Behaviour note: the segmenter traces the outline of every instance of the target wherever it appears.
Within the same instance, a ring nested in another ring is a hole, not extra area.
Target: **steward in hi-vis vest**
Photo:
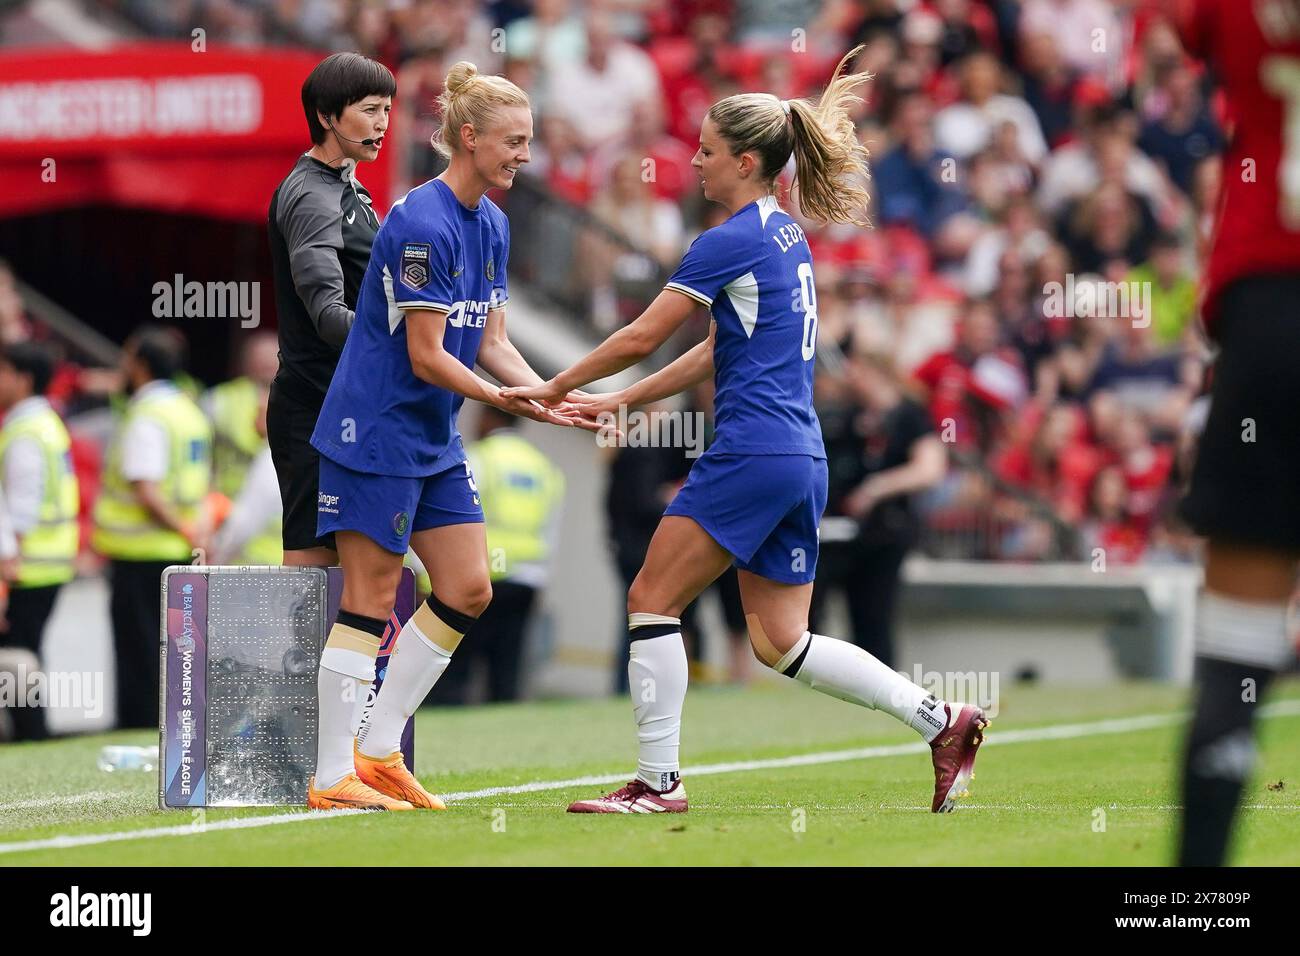
[[[10,589],[7,613],[8,631],[0,637],[0,645],[19,646],[39,656],[43,633],[62,585],[74,578],[74,563],[79,547],[78,515],[80,506],[78,482],[71,466],[70,437],[60,417],[44,396],[56,366],[52,351],[41,343],[27,342],[9,346],[0,357],[0,410],[5,415],[0,431],[0,479],[7,522],[13,533],[6,553],[0,553],[5,581]],[[19,739],[40,739],[47,736],[43,707],[15,708],[15,729]]]
[[[171,381],[184,365],[186,342],[176,330],[152,326],[137,330],[125,344],[122,368],[131,399],[106,453],[100,493],[94,509],[94,548],[109,559],[110,603],[117,667],[118,726],[153,727],[158,720],[158,673],[157,650],[161,624],[159,589],[163,569],[174,564],[206,563],[210,521],[205,502],[211,486],[211,426],[196,404]]]
[[[213,489],[234,501],[243,489],[252,463],[267,444],[264,429],[259,428],[258,422],[262,415],[267,390],[277,374],[279,364],[277,339],[273,332],[254,332],[242,349],[239,377],[215,385],[202,396],[200,406],[208,417],[213,428]]]

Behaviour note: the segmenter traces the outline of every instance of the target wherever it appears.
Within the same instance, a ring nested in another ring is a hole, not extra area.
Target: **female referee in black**
[[[266,427],[282,498],[284,564],[324,566],[339,564],[332,535],[317,537],[318,455],[309,441],[353,319],[357,298],[379,222],[368,192],[356,179],[357,165],[379,157],[397,84],[385,66],[356,53],[335,53],[316,66],[302,86],[302,102],[313,145],[297,162],[273,194],[268,214],[279,331],[280,368],[270,390]]]

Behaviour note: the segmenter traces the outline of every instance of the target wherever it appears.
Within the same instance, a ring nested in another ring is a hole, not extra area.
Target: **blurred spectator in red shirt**
[[[994,470],[997,475],[1014,486],[1030,491],[1051,504],[1055,512],[1066,521],[1075,522],[1082,517],[1086,505],[1089,485],[1102,462],[1102,452],[1087,442],[1082,417],[1076,407],[1065,404],[1055,404],[1042,413],[1030,437],[1008,447],[995,461]]]
[[[998,433],[1002,413],[1018,406],[1025,400],[1027,390],[1025,376],[1017,352],[1000,344],[1000,329],[992,305],[986,301],[974,301],[967,304],[959,325],[957,345],[952,350],[934,355],[916,369],[912,376],[927,389],[930,411],[942,438],[962,448],[987,450]]]
[[[647,178],[657,196],[677,203],[699,192],[699,177],[691,165],[695,150],[665,132],[662,104],[648,100],[633,105],[630,125],[626,136],[616,145],[612,144],[597,151],[591,160],[595,182],[605,182],[610,179],[614,165],[625,155],[640,157],[643,164],[642,175]]]
[[[1129,513],[1130,493],[1122,470],[1114,465],[1098,470],[1093,479],[1088,494],[1088,514],[1081,527],[1080,542],[1082,559],[1091,561],[1098,557],[1097,548],[1107,564],[1134,564],[1142,559],[1148,541],[1149,529]]]
[[[542,116],[538,125],[539,134],[533,145],[529,167],[530,174],[544,181],[552,191],[567,201],[586,206],[594,193],[591,163],[570,120],[561,115],[549,113]]]
[[[1154,518],[1173,463],[1173,450],[1168,446],[1152,443],[1150,429],[1143,417],[1134,411],[1125,409],[1121,413],[1113,435],[1110,448],[1123,475],[1129,493],[1128,510],[1134,521],[1139,522],[1144,530],[1148,530]]]
[[[663,99],[669,119],[667,129],[670,134],[692,147],[698,145],[700,127],[707,110],[719,97],[715,94],[729,78],[724,62],[729,49],[730,27],[726,18],[716,13],[701,13],[687,24],[689,42],[684,45],[677,41],[658,41],[650,47],[656,58],[664,93]]]

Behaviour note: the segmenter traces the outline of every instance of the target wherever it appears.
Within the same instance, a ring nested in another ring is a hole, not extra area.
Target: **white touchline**
[[[370,813],[363,810],[334,810],[330,811],[302,811],[218,821],[201,825],[190,824],[75,836],[65,835],[29,841],[0,844],[0,854],[71,848],[140,839],[193,836],[219,831],[249,829],[286,824],[338,819],[342,817]],[[768,759],[710,764],[684,768],[681,775],[689,777],[823,764],[928,752],[928,745],[922,742],[822,752]],[[1185,713],[1149,715],[996,732],[985,745],[1068,739],[1159,728],[1185,721]],[[462,802],[502,795],[519,794],[625,782],[630,775],[620,773],[522,784],[443,794],[447,802]],[[1300,716],[1300,699],[1262,705],[1261,717]]]

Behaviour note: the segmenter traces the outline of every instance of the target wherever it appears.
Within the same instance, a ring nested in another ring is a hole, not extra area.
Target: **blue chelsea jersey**
[[[427,477],[466,460],[456,418],[465,397],[417,378],[410,365],[403,309],[436,308],[447,312],[443,347],[469,369],[474,368],[489,310],[503,306],[507,299],[506,268],[509,252],[508,219],[485,195],[475,210],[463,206],[446,184],[436,178],[414,189],[394,205],[378,231],[359,295],[355,317],[310,443],[327,458],[356,471],[402,477]]]
[[[820,425],[813,406],[813,384],[816,344],[816,302],[811,253],[802,229],[778,204],[774,196],[767,196],[741,209],[723,223],[703,233],[693,243],[666,286],[709,306],[717,325],[714,348],[716,434],[710,452],[717,454],[804,454],[825,459]]]

